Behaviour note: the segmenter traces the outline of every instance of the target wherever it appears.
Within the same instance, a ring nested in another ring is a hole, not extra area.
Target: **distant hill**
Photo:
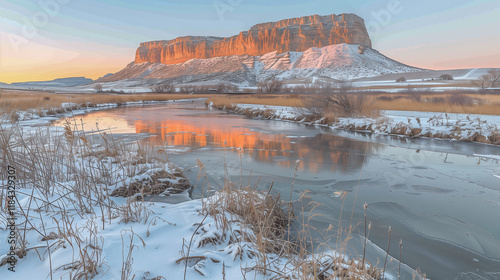
[[[355,14],[326,15],[324,16],[315,15],[258,24],[234,36],[225,38],[209,36],[185,36],[170,40],[153,41],[141,43],[135,54],[135,61],[113,75],[100,78],[97,82],[114,82],[122,80],[163,80],[177,84],[200,82],[228,82],[244,86],[252,86],[267,79],[276,78],[284,81],[303,78],[356,79],[396,73],[403,73],[421,71],[421,69],[402,64],[385,56],[372,48],[372,43],[363,19]]]
[[[49,81],[33,81],[27,82],[11,83],[10,85],[16,86],[27,87],[68,87],[82,85],[87,84],[93,82],[93,80],[88,78],[82,77],[70,77],[68,78],[62,78],[56,79]]]

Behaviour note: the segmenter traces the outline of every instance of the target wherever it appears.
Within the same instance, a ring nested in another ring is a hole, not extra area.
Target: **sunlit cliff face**
[[[238,55],[248,55],[257,56],[276,51],[280,53],[291,51],[301,52],[313,47],[324,47],[330,45],[346,43],[351,44],[358,44],[371,48],[371,41],[362,18],[353,14],[320,16],[316,15],[254,25],[250,30],[242,32],[238,35],[226,38],[203,36],[190,36],[180,37],[172,40],[154,41],[142,43],[136,52],[135,63],[149,62],[154,63],[173,64],[182,63],[195,58],[200,59]]]
[[[214,148],[229,148],[247,154],[260,161],[269,162],[288,168],[295,168],[297,159],[300,159],[298,169],[317,174],[322,166],[331,166],[331,172],[339,171],[344,172],[358,167],[362,164],[365,150],[374,148],[372,143],[348,141],[346,139],[326,134],[320,134],[314,137],[290,137],[283,134],[266,134],[252,131],[248,128],[244,127],[237,128],[233,127],[229,128],[215,124],[202,126],[192,123],[180,121],[164,121],[158,122],[137,120],[134,124],[136,133],[147,133],[155,135],[147,141],[151,144],[181,147],[188,147],[192,150],[209,147]]]

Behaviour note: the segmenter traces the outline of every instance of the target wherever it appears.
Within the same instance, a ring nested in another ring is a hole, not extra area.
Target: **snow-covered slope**
[[[346,44],[337,44],[319,48],[311,48],[303,52],[287,52],[279,54],[275,51],[261,56],[242,55],[210,58],[206,59],[192,59],[183,63],[170,65],[154,63],[129,64],[126,68],[115,74],[98,80],[102,82],[107,82],[128,79],[168,79],[175,83],[197,82],[204,81],[225,81],[247,86],[254,85],[259,82],[271,78],[278,78],[284,80],[307,77],[324,77],[336,79],[352,79],[375,76],[392,73],[413,72],[421,69],[408,66],[393,60],[368,47],[360,54],[358,45]]]
[[[311,48],[302,53],[282,54],[270,53],[259,58],[265,65],[263,74],[269,76],[276,76],[282,79],[286,79],[306,77],[325,77],[337,79],[354,79],[364,77],[378,76],[382,74],[393,73],[410,72],[417,71],[417,68],[408,66],[388,58],[373,49],[366,49],[363,54],[359,53],[357,45],[341,44],[317,48]],[[296,60],[290,59],[294,56],[298,56]]]

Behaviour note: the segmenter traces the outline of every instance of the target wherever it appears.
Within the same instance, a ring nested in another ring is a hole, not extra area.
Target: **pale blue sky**
[[[489,67],[500,67],[500,1],[482,0],[473,1],[459,0],[430,1],[404,0],[373,1],[369,0],[346,0],[342,1],[322,0],[307,1],[291,0],[286,1],[262,0],[187,0],[181,1],[139,0],[109,0],[105,1],[85,0],[0,0],[0,81],[36,79],[36,71],[44,71],[45,76],[52,71],[54,77],[80,75],[96,78],[109,72],[116,72],[134,59],[135,50],[140,42],[163,39],[171,39],[178,36],[195,35],[232,36],[258,23],[316,14],[326,14],[355,13],[364,18],[373,41],[373,47],[389,57],[411,65],[435,69]]]

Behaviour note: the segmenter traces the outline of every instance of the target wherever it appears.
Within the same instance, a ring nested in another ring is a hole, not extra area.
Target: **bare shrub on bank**
[[[317,94],[331,91],[335,89],[335,83],[329,82],[319,82],[315,83],[306,83],[299,86],[294,87],[292,91],[293,93],[302,94]]]
[[[278,93],[282,91],[284,85],[283,81],[282,81],[278,79],[270,79],[265,81],[264,81],[257,84],[258,88],[260,93]]]
[[[342,81],[335,84],[330,83],[322,84],[318,90],[318,93],[310,95],[304,99],[305,107],[304,114],[315,117],[326,118],[330,120],[340,117],[353,117],[367,115],[371,115],[372,113],[366,105],[366,96],[362,93],[352,93],[352,83],[346,81]]]
[[[488,75],[482,75],[476,79],[471,81],[472,85],[473,85],[483,90],[488,88],[489,86],[489,79]]]
[[[223,94],[226,93],[235,93],[239,91],[239,87],[235,85],[231,84],[218,83],[216,89],[217,93]]]
[[[210,92],[210,88],[208,86],[200,85],[184,85],[180,87],[180,92],[185,93],[208,93]]]
[[[96,92],[103,92],[103,87],[101,83],[97,83],[99,84],[95,84],[93,88]]]
[[[490,69],[487,74],[485,74],[470,82],[473,84],[473,85],[482,89],[493,88],[498,87],[500,84],[500,69]]]
[[[193,93],[194,91],[193,87],[191,86],[181,86],[180,88],[180,92],[183,93]]]
[[[492,69],[488,71],[488,74],[490,83],[490,87],[495,88],[499,86],[500,84],[500,69]]]
[[[168,83],[166,84],[159,84],[155,85],[150,88],[152,92],[159,93],[173,93],[177,90],[175,90],[175,86],[172,84]]]
[[[449,74],[443,74],[438,77],[442,80],[454,80],[453,76]]]
[[[200,85],[198,86],[194,86],[193,88],[193,92],[196,93],[208,93],[210,92],[210,88],[208,86]]]

